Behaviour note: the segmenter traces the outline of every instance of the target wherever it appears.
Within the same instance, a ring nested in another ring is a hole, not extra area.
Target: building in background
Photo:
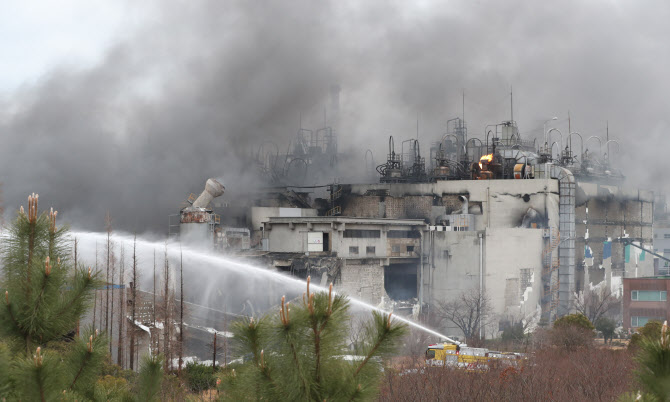
[[[648,322],[654,320],[661,321],[670,320],[670,305],[668,299],[668,292],[670,289],[670,276],[663,276],[659,277],[631,278],[623,278],[623,328],[629,330],[634,330],[645,325]]]

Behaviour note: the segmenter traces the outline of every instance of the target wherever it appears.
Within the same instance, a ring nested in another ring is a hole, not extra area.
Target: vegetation
[[[367,400],[377,396],[382,370],[380,358],[387,356],[395,350],[406,331],[406,325],[397,324],[390,315],[374,313],[364,332],[364,336],[356,350],[362,351],[361,355],[351,359],[344,358],[348,355],[347,344],[349,321],[348,302],[344,296],[332,294],[332,284],[329,292],[310,293],[308,277],[307,291],[303,296],[302,304],[293,308],[282,298],[279,316],[266,316],[260,319],[246,319],[233,324],[237,353],[248,357],[248,362],[227,376],[222,385],[223,399],[234,400]]]
[[[216,371],[211,365],[208,365],[191,362],[185,366],[186,379],[189,389],[194,392],[199,393],[205,390],[215,388],[217,379],[215,375]]]
[[[420,371],[412,367],[399,367],[386,371],[379,399],[383,401],[612,401],[630,390],[634,383],[633,374],[634,362],[627,350],[614,350],[595,348],[584,348],[579,350],[569,351],[552,347],[537,350],[529,356],[529,360],[521,367],[495,367],[483,372],[470,372],[462,370],[439,367],[427,368]]]
[[[634,349],[640,347],[645,340],[660,339],[661,334],[662,322],[654,320],[646,323],[643,327],[639,328],[637,332],[632,335],[628,346],[630,349]]]
[[[28,212],[22,210],[8,228],[2,244],[2,262],[3,268],[1,285],[4,295],[3,307],[0,311],[0,338],[4,346],[0,376],[4,381],[1,397],[10,399],[17,398],[29,400],[47,400],[66,393],[92,398],[97,375],[106,356],[107,339],[91,329],[86,330],[82,336],[77,336],[79,322],[92,300],[94,288],[100,284],[97,274],[88,269],[73,266],[69,261],[64,238],[67,229],[56,227],[56,211],[38,214],[38,195],[31,195],[28,200]],[[68,343],[57,348],[52,346],[57,343]]]
[[[98,273],[70,262],[66,228],[56,228],[57,212],[38,213],[38,196],[33,194],[28,199],[28,210],[21,209],[17,217],[7,228],[2,240],[0,289],[4,295],[0,315],[0,400],[106,400],[118,398],[128,400],[149,400],[154,399],[163,373],[155,368],[158,357],[146,361],[137,383],[132,384],[122,376],[104,375],[109,359],[107,337],[90,327],[80,332],[79,324],[92,303],[95,288],[103,285]],[[133,386],[138,387],[136,393],[129,392]]]
[[[615,333],[616,325],[615,321],[609,318],[605,317],[601,317],[596,321],[595,326],[597,330],[603,334],[604,342],[607,343],[608,339],[610,344]]]
[[[467,344],[473,346],[480,346],[485,338],[483,331],[487,324],[486,318],[491,316],[492,311],[491,300],[485,292],[481,292],[469,290],[463,292],[456,298],[450,301],[438,303],[436,307],[437,314],[442,320],[454,325],[464,334]]]

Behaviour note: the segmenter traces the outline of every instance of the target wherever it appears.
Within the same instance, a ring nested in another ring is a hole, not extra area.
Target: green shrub
[[[194,392],[199,392],[216,387],[216,381],[215,372],[210,364],[208,365],[192,362],[186,365],[185,369],[188,388]]]

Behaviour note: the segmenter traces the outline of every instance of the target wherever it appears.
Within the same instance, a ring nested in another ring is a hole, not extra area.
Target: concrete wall
[[[342,265],[340,273],[340,281],[335,286],[337,290],[365,302],[375,305],[381,303],[383,299],[388,301],[388,297],[384,289],[384,267],[379,259],[372,259],[368,260],[346,260]]]
[[[264,221],[268,221],[270,217],[304,217],[317,216],[317,212],[316,209],[299,208],[286,208],[277,206],[275,207],[251,207],[250,225],[253,231],[258,231]]]
[[[540,319],[535,315],[543,291],[541,282],[542,264],[541,257],[544,246],[541,229],[509,228],[500,228],[477,232],[426,232],[424,240],[424,246],[427,262],[422,269],[423,300],[433,306],[455,299],[465,292],[478,292],[480,280],[480,233],[482,234],[483,264],[483,287],[491,302],[493,313],[489,320],[491,324],[487,331],[487,336],[497,336],[499,321],[527,318]],[[446,322],[445,332],[449,335],[462,335],[459,330]],[[522,283],[530,288],[522,288]]]
[[[269,251],[276,252],[307,252],[307,232],[320,232],[327,233],[329,238],[329,251],[336,253],[339,257],[348,258],[393,257],[419,257],[421,239],[387,238],[388,231],[394,230],[407,231],[423,227],[416,225],[406,225],[371,223],[347,223],[335,222],[312,223],[308,224],[297,222],[291,225],[284,223],[271,223],[267,225],[266,235],[269,240]],[[359,238],[343,237],[345,229],[364,230],[376,230],[380,232],[380,238]],[[375,247],[374,253],[367,254],[366,247]],[[393,245],[399,246],[399,252],[393,252]],[[358,253],[353,253],[350,247],[358,247]],[[414,247],[413,251],[408,251],[407,246]]]
[[[534,180],[486,180],[440,181],[436,183],[401,184],[368,184],[352,185],[349,193],[343,194],[341,203],[343,216],[360,216],[380,218],[391,218],[408,217],[432,220],[442,207],[447,214],[460,210],[461,205],[458,195],[464,195],[469,198],[470,212],[476,215],[475,220],[477,230],[482,230],[486,227],[498,228],[519,226],[528,208],[533,208],[543,215],[555,220],[557,227],[558,217],[558,181],[553,179]]]

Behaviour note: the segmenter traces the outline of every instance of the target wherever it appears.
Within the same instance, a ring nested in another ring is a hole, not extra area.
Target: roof
[[[428,224],[422,219],[402,219],[380,218],[349,217],[337,216],[313,216],[311,217],[270,217],[267,222],[272,224],[305,223],[327,223],[366,224],[389,225],[424,226]]]

